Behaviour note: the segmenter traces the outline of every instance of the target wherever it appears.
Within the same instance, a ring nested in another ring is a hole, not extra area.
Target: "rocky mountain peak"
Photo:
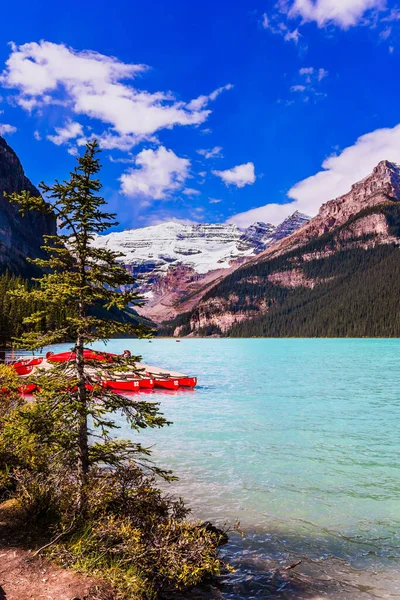
[[[353,195],[356,201],[362,201],[367,197],[377,193],[382,193],[400,199],[400,169],[396,164],[386,160],[383,160],[378,163],[370,174],[361,180],[352,185],[350,193]]]
[[[384,159],[376,165],[370,174],[361,180],[353,184],[348,192],[322,205],[317,215],[307,222],[308,218],[297,211],[276,229],[274,237],[279,233],[279,228],[283,227],[293,219],[297,221],[295,229],[291,232],[286,230],[280,242],[270,245],[266,250],[256,257],[255,261],[261,261],[271,254],[281,254],[292,248],[298,247],[334,229],[343,225],[362,210],[386,203],[391,200],[400,201],[400,167],[394,163]]]
[[[287,217],[281,224],[277,226],[273,236],[275,242],[290,235],[299,228],[310,220],[310,217],[296,210],[293,214]]]
[[[399,167],[396,163],[386,160],[382,160],[375,166],[373,170],[373,174],[382,174],[387,172],[394,173],[399,173],[400,168]]]
[[[246,240],[250,243],[254,245],[255,252],[259,252],[266,248],[266,247],[271,241],[275,232],[276,228],[275,226],[269,223],[260,222],[256,222],[244,230],[243,237]]]
[[[328,202],[322,206],[319,213],[315,219],[324,220],[331,229],[331,225],[337,226],[342,224],[349,218],[363,209],[385,202],[389,199],[400,199],[400,170],[398,166],[386,160],[382,160],[378,164],[369,175],[352,185],[349,192],[335,199]]]
[[[296,210],[292,215],[287,218],[288,219],[309,220],[310,220],[311,217],[308,216],[298,210]]]

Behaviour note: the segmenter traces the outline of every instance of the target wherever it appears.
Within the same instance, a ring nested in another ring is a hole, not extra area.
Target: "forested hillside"
[[[4,347],[10,343],[12,338],[20,335],[26,329],[23,325],[23,320],[27,317],[35,310],[40,309],[38,305],[33,306],[24,301],[12,297],[10,293],[21,285],[28,289],[30,280],[26,280],[19,276],[12,275],[7,272],[0,277],[0,347]],[[42,324],[44,330],[51,329],[65,320],[65,313],[53,311],[47,311]]]
[[[24,332],[28,330],[28,326],[23,324],[24,319],[37,310],[43,309],[43,320],[41,324],[37,325],[37,329],[43,331],[50,331],[61,326],[65,325],[67,315],[64,310],[52,308],[52,305],[45,305],[41,306],[38,302],[34,305],[23,300],[12,297],[11,292],[21,285],[27,288],[34,284],[29,280],[6,272],[6,273],[0,276],[0,349],[12,344],[13,338],[18,337]],[[109,319],[110,317],[122,323],[144,323],[151,327],[153,324],[149,321],[140,317],[133,308],[122,311],[115,308],[107,311],[99,305],[93,309],[93,315],[101,319]],[[69,341],[67,334],[65,341]]]
[[[312,289],[301,287],[274,295],[277,301],[269,312],[256,318],[233,325],[226,335],[236,337],[400,337],[400,251],[398,246],[390,245],[367,250],[357,249],[342,252],[324,260],[320,267],[335,280],[320,284]],[[282,292],[282,288],[277,288],[277,292]],[[309,264],[311,268],[317,266]]]
[[[296,249],[263,261],[256,261],[235,271],[208,292],[198,307],[165,326],[163,331],[171,335],[205,335],[220,334],[239,337],[396,337],[400,336],[400,207],[398,202],[387,202],[383,205],[371,207],[358,213],[343,225]],[[386,233],[384,237],[365,228],[365,222],[386,221]],[[355,235],[360,230],[365,233]]]

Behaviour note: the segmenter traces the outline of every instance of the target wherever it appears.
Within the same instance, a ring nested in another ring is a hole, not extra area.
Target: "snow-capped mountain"
[[[229,268],[235,260],[249,256],[254,256],[269,246],[275,240],[290,234],[298,227],[310,219],[297,211],[276,228],[272,224],[256,223],[244,230],[233,224],[205,224],[185,225],[174,222],[168,222],[153,226],[116,232],[96,238],[94,244],[98,247],[106,248],[125,254],[124,264],[142,273],[149,272],[158,273],[167,272],[171,266],[185,265],[192,268],[197,274],[203,274],[216,269]]]
[[[172,266],[183,264],[193,268],[197,273],[202,274],[218,268],[228,268],[233,261],[243,256],[249,256],[254,254],[254,244],[246,238],[236,225],[212,224],[188,225],[172,222],[167,222],[158,225],[112,233],[105,236],[99,236],[95,241],[96,246],[105,247],[125,254],[125,264],[134,267],[138,267],[141,272],[148,271],[165,272]]]
[[[277,227],[270,224],[256,223],[243,230],[234,224],[207,224],[185,225],[174,222],[168,222],[153,226],[116,232],[96,237],[93,245],[125,254],[124,263],[129,271],[138,277],[139,290],[149,300],[142,313],[158,320],[169,317],[173,306],[188,294],[194,294],[198,288],[212,282],[222,270],[227,270],[240,261],[257,255],[283,236],[284,231],[287,236],[309,219],[305,216],[296,212]]]

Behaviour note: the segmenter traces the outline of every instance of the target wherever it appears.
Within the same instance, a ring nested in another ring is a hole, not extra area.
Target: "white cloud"
[[[270,20],[267,14],[265,12],[262,17],[262,24],[263,28],[268,30],[271,27]]]
[[[314,68],[312,67],[304,67],[300,69],[299,72],[300,75],[312,75],[314,72]]]
[[[384,40],[387,40],[390,36],[392,32],[392,27],[390,26],[386,28],[380,33],[380,38]]]
[[[386,0],[275,0],[273,8],[268,15],[264,12],[261,22],[262,27],[275,35],[279,35],[287,41],[293,41],[297,45],[302,38],[301,29],[305,23],[314,22],[320,28],[331,26],[335,26],[345,30],[355,26],[368,26],[381,31],[380,23],[400,20],[400,8],[388,9]],[[383,40],[390,35],[389,28],[384,34],[380,34]],[[304,41],[300,46],[304,49]]]
[[[237,187],[241,188],[249,184],[253,184],[256,179],[254,165],[252,162],[249,162],[244,164],[236,166],[230,169],[220,171],[218,170],[213,170],[212,173],[217,176],[221,178],[223,182],[227,185],[234,185]]]
[[[214,158],[221,158],[222,156],[221,151],[222,153],[222,147],[217,146],[213,148],[208,150],[206,149],[201,149],[197,150],[197,153],[203,156],[207,159]]]
[[[275,13],[269,17],[265,12],[262,17],[261,25],[265,29],[276,35],[279,35],[283,37],[285,41],[293,41],[297,45],[301,36],[300,32],[297,28],[291,31],[287,24],[284,23],[279,13]]]
[[[183,194],[190,197],[194,196],[198,196],[202,193],[198,190],[191,188],[186,188],[182,190],[182,194]]]
[[[155,150],[149,149],[143,150],[136,156],[134,160],[136,167],[129,170],[120,177],[121,187],[121,192],[128,197],[135,197],[140,196],[158,200],[166,198],[173,192],[181,188],[189,174],[190,162],[188,159],[178,157],[173,151],[161,146]]]
[[[56,135],[46,135],[47,139],[56,145],[60,146],[66,143],[83,135],[83,126],[79,123],[68,120],[64,127],[55,128]]]
[[[284,40],[287,41],[292,41],[297,45],[300,39],[301,35],[298,29],[297,28],[292,31],[287,31],[284,36]]]
[[[295,203],[289,203],[287,204],[270,204],[234,215],[228,219],[227,223],[234,223],[240,227],[245,228],[257,222],[264,222],[276,225],[280,224],[288,215],[293,213],[296,209],[294,206]]]
[[[390,22],[399,21],[400,19],[400,8],[394,8],[390,10],[389,14],[381,19],[384,22]]]
[[[228,84],[220,87],[210,94],[210,99],[214,101],[223,91],[227,91],[233,89],[234,85],[230,83]]]
[[[131,82],[146,72],[148,67],[141,64],[126,64],[115,58],[92,51],[77,51],[65,45],[42,41],[24,44],[20,46],[13,44],[11,53],[6,63],[6,68],[0,77],[0,83],[6,88],[18,90],[17,103],[26,110],[30,111],[54,103],[64,106],[66,110],[99,120],[111,127],[111,132],[100,135],[103,144],[112,144],[116,148],[118,142],[111,136],[121,137],[124,149],[144,140],[148,140],[156,132],[164,128],[171,128],[178,125],[201,125],[207,118],[211,111],[205,109],[209,102],[216,99],[221,92],[232,88],[231,84],[219,88],[207,96],[202,96],[188,103],[178,100],[169,92],[149,92],[135,88]]]
[[[385,0],[296,0],[288,2],[284,1],[279,3],[282,12],[285,12],[289,18],[301,17],[304,22],[316,22],[319,27],[322,27],[329,23],[333,23],[343,29],[347,29],[360,23],[367,12],[371,10],[380,11],[386,9],[386,4]]]
[[[75,147],[69,147],[67,151],[70,155],[75,157],[79,155],[79,152],[77,148]]]
[[[231,83],[221,87],[217,89],[208,95],[202,95],[197,98],[190,101],[187,107],[190,110],[198,111],[202,109],[207,106],[210,100],[213,101],[224,91],[230,90],[234,87]]]
[[[377,129],[358,138],[355,144],[346,148],[338,155],[334,155],[326,159],[322,165],[323,171],[298,183],[289,191],[288,196],[294,199],[303,208],[299,209],[314,215],[322,203],[345,193],[349,190],[352,184],[368,175],[380,161],[386,159],[393,162],[400,163],[400,124],[393,128]]]
[[[303,98],[303,101],[307,101],[311,98],[315,99],[326,95],[317,91],[317,87],[324,78],[328,76],[328,71],[323,68],[317,69],[311,66],[309,67],[301,67],[297,77],[298,83],[291,86],[290,91],[296,93],[301,93],[306,92],[306,94]]]
[[[38,141],[41,141],[42,139],[40,132],[37,130],[35,130],[33,136],[34,134],[34,138]]]
[[[387,160],[400,164],[400,124],[393,128],[382,128],[361,136],[356,140],[355,144],[346,148],[339,154],[328,157],[322,164],[322,170],[316,174],[301,181],[292,187],[287,194],[292,201],[285,204],[269,204],[234,216],[229,220],[243,227],[247,226],[257,221],[266,221],[277,224],[296,210],[312,216],[316,214],[322,204],[349,191],[352,184],[366,177],[381,160]]]
[[[319,82],[323,79],[328,76],[328,71],[323,68],[320,68],[318,71],[318,82]]]
[[[13,125],[0,123],[0,134],[1,136],[15,133],[17,130],[18,129],[14,126]]]
[[[97,139],[101,148],[104,150],[113,150],[115,149],[123,151],[129,151],[134,146],[138,143],[138,137],[133,134],[118,134],[108,131],[106,131],[99,135],[93,135],[92,137]],[[147,139],[148,142],[156,142],[159,140],[154,136],[148,136]]]
[[[220,199],[213,198],[209,198],[209,203],[212,204],[218,204],[222,202],[222,200]]]

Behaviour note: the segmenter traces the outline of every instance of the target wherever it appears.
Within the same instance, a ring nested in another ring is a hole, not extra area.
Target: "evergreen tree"
[[[23,419],[30,419],[36,435],[40,433],[44,444],[53,445],[59,460],[75,465],[75,474],[78,485],[78,508],[82,508],[85,498],[84,488],[90,469],[99,464],[117,465],[134,456],[144,458],[150,453],[139,444],[113,438],[112,433],[117,426],[112,414],[121,410],[133,429],[163,426],[167,422],[159,412],[157,404],[130,399],[104,388],[99,381],[103,378],[135,368],[136,357],[118,359],[112,364],[85,359],[84,346],[99,339],[106,339],[119,333],[134,335],[138,337],[149,336],[151,332],[142,325],[127,324],[113,319],[93,316],[93,308],[100,307],[109,311],[140,304],[142,300],[134,289],[135,281],[118,260],[123,256],[108,249],[97,249],[92,244],[94,237],[116,224],[115,215],[104,211],[105,199],[99,195],[102,186],[97,176],[100,169],[98,143],[94,141],[87,144],[85,155],[77,159],[78,164],[67,181],[56,181],[51,187],[43,183],[39,185],[44,197],[33,197],[27,192],[9,195],[9,199],[19,205],[22,214],[33,209],[56,216],[59,234],[45,237],[44,249],[48,257],[31,261],[43,270],[43,275],[35,280],[36,285],[29,290],[22,282],[12,293],[12,298],[35,308],[23,324],[30,329],[21,335],[18,342],[22,347],[34,350],[67,339],[75,339],[75,360],[64,365],[56,365],[32,379],[40,388],[34,407],[24,410]],[[50,327],[43,329],[48,313],[58,315]]]

